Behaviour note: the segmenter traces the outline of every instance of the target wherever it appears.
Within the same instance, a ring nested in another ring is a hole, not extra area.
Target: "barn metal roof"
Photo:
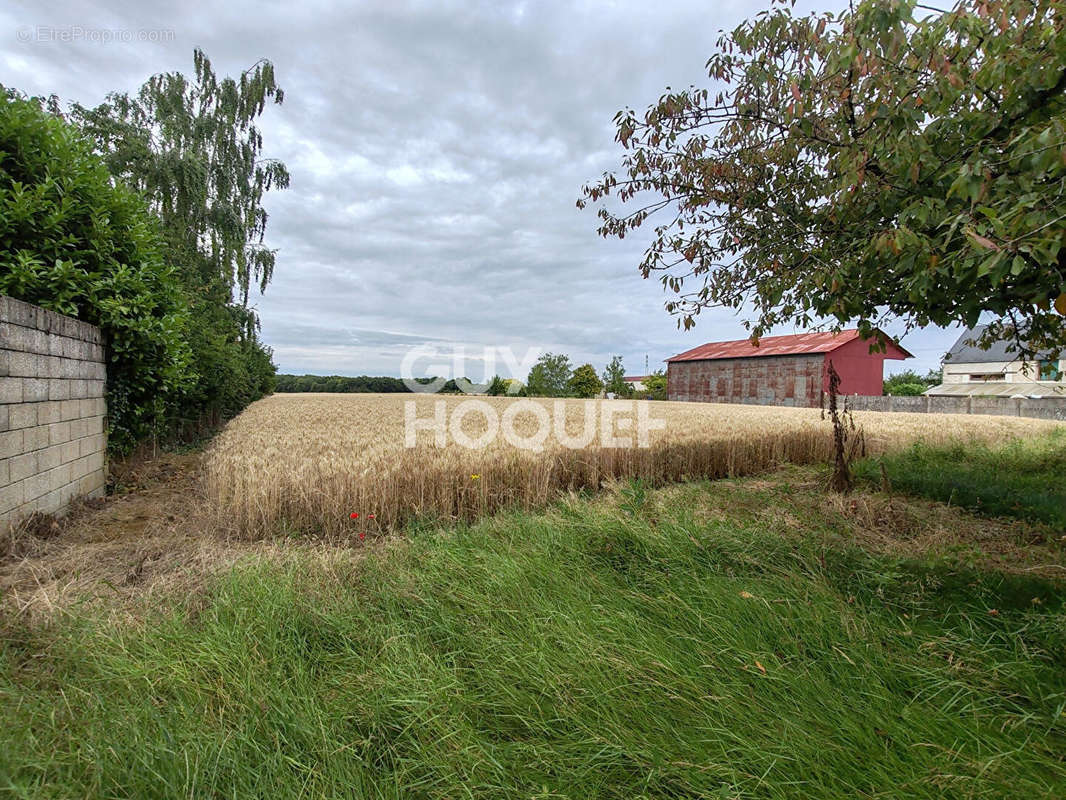
[[[823,353],[831,352],[859,337],[859,330],[852,329],[838,332],[813,332],[800,334],[762,337],[757,346],[748,339],[708,343],[669,358],[667,362],[723,359]],[[900,359],[910,357],[910,353],[897,345],[889,338],[885,336],[890,346],[886,358]],[[894,354],[893,349],[898,349],[899,354]]]

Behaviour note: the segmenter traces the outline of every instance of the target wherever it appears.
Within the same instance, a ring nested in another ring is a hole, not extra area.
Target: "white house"
[[[1033,361],[1022,361],[1016,353],[1008,352],[1009,342],[997,341],[987,350],[980,349],[974,343],[984,332],[986,326],[980,325],[963,332],[944,358],[942,384],[927,390],[926,395],[943,395],[1056,396],[1066,395],[1066,359],[1039,358]]]
[[[623,379],[633,392],[641,392],[645,391],[645,387],[642,381],[648,376],[627,376]]]

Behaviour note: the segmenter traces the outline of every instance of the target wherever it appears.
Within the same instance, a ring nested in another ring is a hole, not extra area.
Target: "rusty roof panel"
[[[854,329],[837,332],[813,332],[801,334],[763,337],[755,347],[749,339],[707,343],[667,359],[668,362],[723,359],[823,353],[830,352],[858,338],[860,333]],[[911,355],[899,348],[906,356]],[[890,344],[897,346],[889,339]]]

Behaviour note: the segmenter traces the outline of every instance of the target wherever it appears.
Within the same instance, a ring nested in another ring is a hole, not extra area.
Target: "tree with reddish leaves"
[[[601,235],[623,238],[653,219],[657,223],[640,268],[645,278],[656,274],[672,295],[666,306],[686,329],[709,306],[755,309],[747,324],[756,338],[777,324],[853,323],[868,335],[888,314],[913,325],[975,324],[984,311],[996,315],[981,344],[1008,336],[1022,357],[1066,342],[1066,0],[962,0],[951,9],[933,9],[910,0],[862,2],[843,12],[797,17],[779,0],[768,11],[722,36],[706,67],[714,87],[667,92],[642,115],[628,108],[616,115],[617,139],[625,151],[621,170],[585,187],[579,206],[598,205]]]

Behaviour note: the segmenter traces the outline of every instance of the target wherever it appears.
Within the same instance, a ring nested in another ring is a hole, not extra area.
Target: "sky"
[[[139,2],[8,2],[0,10],[0,83],[30,93],[95,106],[111,91],[134,91],[153,73],[192,70],[193,48],[204,49],[218,74],[236,75],[263,57],[272,61],[286,100],[261,117],[265,156],[283,159],[292,175],[291,188],[267,196],[267,244],[278,250],[274,280],[255,302],[266,341],[282,373],[401,375],[405,355],[418,375],[442,359],[409,359],[419,348],[463,355],[459,372],[480,381],[486,371],[519,376],[532,353],[565,352],[575,364],[590,362],[600,370],[613,355],[622,355],[628,375],[664,367],[663,359],[707,341],[745,338],[744,313],[714,308],[701,314],[694,329],[683,333],[663,307],[667,297],[658,281],[642,279],[637,268],[651,231],[619,241],[598,237],[596,212],[574,207],[584,184],[621,165],[611,118],[621,107],[645,108],[669,86],[709,85],[703,67],[720,33],[761,11],[767,0],[720,2],[364,2],[360,3],[174,2],[158,8]],[[886,371],[935,369],[959,330],[928,329],[909,333],[901,342],[916,358],[886,362]],[[805,1],[797,10],[831,10],[839,0]],[[888,325],[889,334],[903,334],[902,324]]]

